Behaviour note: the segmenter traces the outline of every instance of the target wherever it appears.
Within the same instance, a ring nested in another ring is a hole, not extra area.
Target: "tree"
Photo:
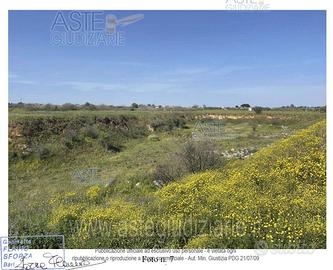
[[[69,103],[66,103],[62,105],[62,109],[65,110],[75,110],[76,108],[77,107],[73,104]]]
[[[96,108],[96,106],[88,102],[87,102],[83,105],[83,109],[84,108],[92,110],[95,110]]]
[[[257,106],[253,108],[253,111],[257,114],[261,114],[263,110],[263,108],[261,107]]]
[[[136,103],[132,103],[131,107],[134,108],[138,108],[140,106]]]
[[[240,107],[245,108],[250,108],[251,107],[250,104],[243,104],[241,105],[240,106]]]

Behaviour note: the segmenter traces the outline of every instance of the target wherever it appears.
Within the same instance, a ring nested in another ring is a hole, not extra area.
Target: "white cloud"
[[[140,82],[134,83],[136,82],[126,83],[107,83],[91,82],[69,81],[67,82],[58,83],[57,85],[62,85],[66,87],[71,87],[73,90],[85,92],[103,91],[114,92],[140,93],[164,92],[162,93],[168,92],[170,93],[179,91],[179,86],[173,83],[153,82],[154,81],[144,82]]]

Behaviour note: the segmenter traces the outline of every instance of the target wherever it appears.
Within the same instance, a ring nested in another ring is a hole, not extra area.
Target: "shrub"
[[[66,129],[64,132],[63,138],[62,139],[62,143],[66,148],[71,149],[72,149],[77,145],[81,144],[83,141],[83,139],[77,131],[72,129]]]
[[[80,204],[66,205],[61,204],[56,208],[53,211],[50,220],[48,224],[49,229],[50,229],[62,234],[69,235],[72,233],[75,226],[80,217],[82,212],[85,208],[85,206]]]
[[[181,151],[169,157],[168,162],[159,164],[155,169],[153,177],[155,185],[161,187],[184,175],[188,173],[194,173],[210,169],[217,167],[222,164],[222,159],[216,151],[216,146],[212,142],[206,141],[188,141],[183,147]]]
[[[263,108],[261,107],[257,107],[259,106],[255,107],[254,106],[253,111],[257,114],[261,114],[263,110]]]
[[[61,141],[63,141],[63,145],[67,148],[69,149],[73,149],[74,148],[74,144],[73,144],[72,140],[68,139],[69,138],[65,138]]]
[[[89,127],[85,127],[83,130],[85,136],[93,139],[97,139],[99,137],[99,133],[97,129],[95,128],[97,127],[91,126],[87,126]]]
[[[174,126],[178,128],[183,128],[186,124],[185,116],[181,115],[174,114],[171,116],[171,120],[173,124],[173,126]]]
[[[155,185],[162,187],[163,186],[167,184],[184,175],[185,173],[185,169],[182,165],[180,161],[172,157],[168,163],[160,164],[156,167],[153,178],[154,180]]]
[[[85,226],[81,226],[77,234],[77,239],[81,239],[83,246],[88,247],[122,248],[134,247],[138,247],[142,245],[141,242],[140,237],[142,237],[140,225],[143,219],[143,211],[133,204],[120,200],[112,199],[107,203],[106,207],[99,206],[88,209],[81,215],[80,222]]]
[[[143,246],[146,240],[142,229],[141,224],[144,219],[143,214],[143,210],[131,203],[117,199],[110,199],[103,201],[98,201],[92,206],[88,206],[83,203],[62,203],[56,206],[52,211],[50,220],[47,226],[50,230],[64,234],[67,240],[67,244],[72,248],[94,248],[98,247],[111,248],[128,248],[133,247],[137,248]],[[94,200],[101,190],[97,190],[95,186],[87,190],[87,194],[93,195]]]
[[[170,115],[165,115],[162,117],[155,118],[150,122],[150,126],[155,130],[160,131],[170,131],[174,129],[175,128],[183,128],[186,124],[186,120],[184,115],[172,114],[168,114]]]
[[[106,135],[101,139],[101,143],[106,150],[111,151],[117,153],[121,151],[123,147],[121,144],[120,139],[115,136],[114,136],[110,133]]]
[[[168,130],[169,127],[168,126],[165,120],[161,118],[156,118],[151,121],[150,125],[154,130],[163,131]]]
[[[49,158],[54,154],[51,147],[47,145],[38,145],[36,149],[36,152],[37,156],[40,160],[44,160]]]
[[[220,156],[216,153],[216,146],[212,142],[206,141],[193,141],[193,140],[186,143],[183,148],[181,152],[178,154],[185,167],[188,171],[193,173],[209,169],[216,167],[221,164],[221,160]]]
[[[95,202],[99,202],[102,198],[102,191],[101,187],[97,186],[91,186],[86,192],[86,194],[85,194],[87,198],[91,201]]]

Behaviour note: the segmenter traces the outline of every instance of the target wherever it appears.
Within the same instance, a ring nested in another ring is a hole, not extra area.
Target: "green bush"
[[[78,145],[82,144],[83,140],[82,136],[79,133],[79,132],[72,129],[67,129],[65,131],[61,140],[62,140],[62,144],[68,149],[72,149],[77,145]]]
[[[213,142],[207,141],[193,141],[193,140],[186,143],[183,148],[181,152],[178,154],[181,161],[184,165],[187,171],[194,173],[205,170],[215,168],[221,165],[222,159],[216,151],[216,146]]]
[[[185,169],[183,165],[177,158],[171,157],[167,163],[159,164],[156,168],[153,177],[155,185],[160,186],[160,187],[165,185],[173,181],[182,176],[186,173]]]
[[[150,125],[154,130],[159,131],[170,131],[174,129],[175,128],[181,128],[185,127],[186,123],[186,119],[184,115],[173,114],[169,114],[167,115],[159,116],[158,118],[156,117],[151,120]]]
[[[83,129],[83,132],[85,136],[93,139],[97,139],[99,137],[99,133],[96,127],[92,126],[88,126]]]
[[[253,111],[257,114],[261,114],[263,110],[263,108],[261,107],[257,107],[259,106],[255,107],[254,106]]]
[[[106,150],[111,151],[116,153],[121,151],[123,147],[121,143],[119,138],[116,136],[110,133],[108,134],[103,136],[101,140],[101,143]]]
[[[38,145],[36,148],[35,152],[37,155],[38,159],[42,160],[46,160],[47,159],[54,155],[53,150],[52,152],[52,147],[48,145]]]

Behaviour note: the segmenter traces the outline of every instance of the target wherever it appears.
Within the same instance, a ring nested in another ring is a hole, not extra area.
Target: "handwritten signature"
[[[20,263],[14,268],[28,270],[40,269],[59,268],[73,269],[77,269],[101,264],[106,263],[106,261],[102,261],[97,263],[92,263],[88,260],[84,259],[85,258],[78,260],[68,262],[64,260],[64,258],[58,255],[52,255],[52,254],[48,252],[43,254],[43,257],[48,259],[48,263],[42,262],[26,262],[26,256],[24,256],[20,259]]]

